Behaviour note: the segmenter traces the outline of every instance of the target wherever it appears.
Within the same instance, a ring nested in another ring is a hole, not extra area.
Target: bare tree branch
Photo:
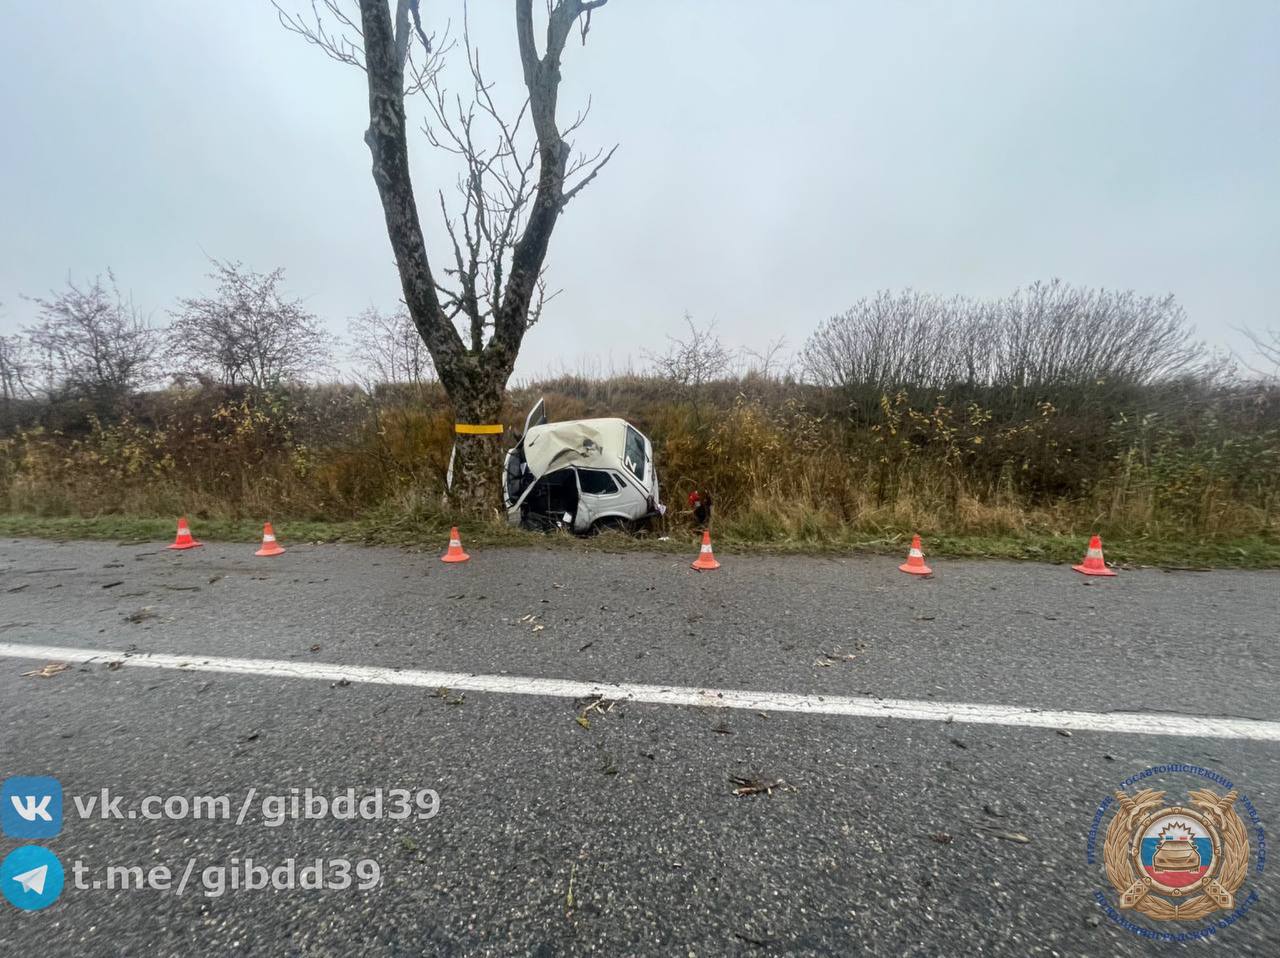
[[[338,0],[311,0],[311,18],[287,12],[277,0],[271,0],[280,22],[285,29],[298,35],[336,61],[365,69],[363,54],[363,35],[361,29],[344,11]],[[320,11],[321,6],[340,25],[335,32],[326,26],[325,17]]]
[[[615,145],[599,162],[595,164],[589,173],[573,187],[565,192],[561,201],[561,206],[564,206],[597,176],[601,169],[605,166],[615,153],[619,145]]]
[[[393,313],[384,313],[370,307],[347,323],[352,345],[351,355],[368,388],[386,384],[407,384],[418,386],[435,380],[434,369],[428,352],[406,310],[401,308]]]

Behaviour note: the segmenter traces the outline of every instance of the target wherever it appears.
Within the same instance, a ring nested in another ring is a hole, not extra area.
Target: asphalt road
[[[61,834],[43,841],[67,867],[67,889],[51,907],[28,914],[0,901],[0,950],[47,955],[175,954],[1144,955],[1210,947],[1229,955],[1273,955],[1280,936],[1280,882],[1252,867],[1238,897],[1257,892],[1251,911],[1206,944],[1152,943],[1115,923],[1094,898],[1117,899],[1100,864],[1085,861],[1094,809],[1129,776],[1163,762],[1203,765],[1231,778],[1270,825],[1280,807],[1280,744],[1276,740],[1120,733],[1106,729],[1105,716],[1133,712],[1280,721],[1280,574],[1130,572],[1110,580],[1084,579],[1063,566],[937,561],[932,579],[905,577],[888,558],[721,558],[721,571],[699,575],[673,556],[556,550],[480,550],[462,567],[398,550],[292,544],[284,557],[254,559],[251,546],[213,545],[181,554],[150,546],[6,540],[0,544],[0,643],[102,650],[102,659],[39,678],[48,657],[0,657],[0,775],[55,775],[63,785],[67,814]],[[973,703],[1097,713],[1098,732],[637,703],[591,704],[557,697],[207,671],[198,663],[221,657],[650,685]],[[440,811],[428,820],[262,819],[260,797],[308,787],[323,795],[397,788],[437,790]],[[341,858],[377,861],[380,883],[370,890],[236,889],[214,896],[199,876],[250,858],[265,865]],[[106,789],[135,811],[144,796],[228,795],[234,811],[253,789],[245,822],[79,817],[73,802]],[[183,892],[72,887],[72,862],[100,881],[108,865],[168,866],[177,874],[192,860],[195,878]],[[190,655],[194,670],[139,668],[128,653]],[[1170,775],[1150,779],[1174,798],[1210,783]],[[735,796],[731,776],[782,783],[769,794]],[[1204,928],[1206,920],[1143,925],[1167,933]]]

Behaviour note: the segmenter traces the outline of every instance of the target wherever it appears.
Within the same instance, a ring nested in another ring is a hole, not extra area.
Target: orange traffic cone
[[[277,542],[272,526],[270,522],[266,522],[264,525],[262,544],[259,550],[255,551],[255,556],[274,556],[282,554],[286,551]]]
[[[174,550],[185,550],[201,546],[202,544],[194,539],[189,528],[187,520],[183,517],[178,519],[177,528],[177,532],[175,540],[168,548]]]
[[[451,527],[450,540],[446,554],[441,557],[441,561],[448,563],[456,563],[468,561],[471,556],[463,551],[457,527]]]
[[[1103,556],[1101,541],[1099,535],[1093,535],[1090,540],[1085,557],[1082,564],[1071,566],[1075,571],[1091,576],[1113,576],[1117,574],[1106,566]]]
[[[919,535],[914,535],[911,544],[907,561],[898,567],[903,572],[915,575],[931,575],[933,570],[924,563],[924,556],[921,549],[921,540]]]
[[[704,529],[700,552],[696,560],[691,564],[691,568],[701,571],[708,571],[718,569],[721,564],[714,558],[709,531]]]

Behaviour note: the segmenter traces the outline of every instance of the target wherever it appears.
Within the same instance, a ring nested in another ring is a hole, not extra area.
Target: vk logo
[[[55,778],[44,776],[15,776],[6,780],[0,792],[0,826],[5,834],[11,837],[25,839],[49,838],[57,835],[61,830],[63,798],[61,785]]]
[[[60,895],[64,884],[64,870],[57,857],[46,848],[27,844],[14,850],[0,864],[0,890],[7,899],[18,908],[29,911],[42,909],[53,903]]]

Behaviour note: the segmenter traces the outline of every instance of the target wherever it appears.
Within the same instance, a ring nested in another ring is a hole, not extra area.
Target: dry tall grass
[[[871,402],[840,391],[756,376],[720,381],[674,395],[669,385],[653,377],[626,376],[603,379],[565,377],[513,391],[505,420],[514,435],[534,397],[545,396],[552,419],[620,414],[653,437],[664,495],[679,526],[685,495],[694,487],[713,491],[720,531],[744,542],[842,542],[913,531],[929,534],[1080,534],[1098,529],[1131,537],[1275,535],[1280,487],[1280,390],[1257,385],[1166,384],[1156,387],[1077,390],[1029,398],[1009,389],[934,394],[901,390]],[[39,515],[189,515],[233,519],[269,516],[320,520],[439,511],[451,433],[448,407],[438,386],[364,389],[350,386],[298,387],[264,395],[228,388],[174,389],[135,396],[110,419],[75,407],[28,406],[0,439],[0,510]]]

